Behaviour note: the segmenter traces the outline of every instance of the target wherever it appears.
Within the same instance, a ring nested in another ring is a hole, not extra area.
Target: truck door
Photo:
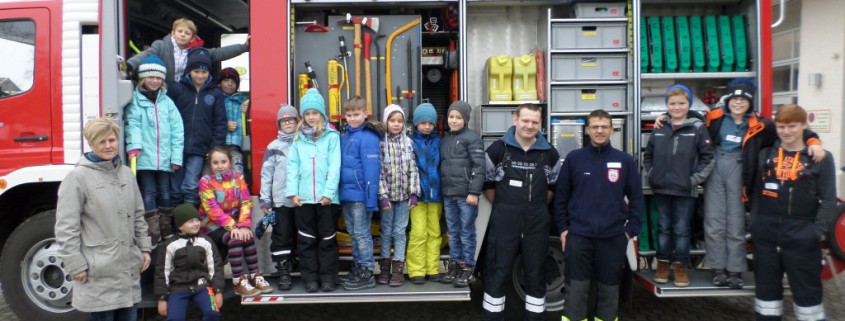
[[[0,10],[0,173],[5,170],[51,163],[51,139],[58,139],[51,136],[51,75],[49,39],[49,10],[42,8]]]

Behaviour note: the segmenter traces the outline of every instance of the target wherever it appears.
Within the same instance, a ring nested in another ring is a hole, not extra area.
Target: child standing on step
[[[238,91],[240,83],[240,79],[238,71],[230,67],[220,71],[218,75],[218,86],[222,91],[225,98],[225,108],[227,119],[227,130],[225,144],[230,150],[233,160],[233,168],[240,173],[244,173],[244,169],[243,156],[241,152],[241,148],[243,140],[243,124],[241,115],[246,106],[247,98]]]

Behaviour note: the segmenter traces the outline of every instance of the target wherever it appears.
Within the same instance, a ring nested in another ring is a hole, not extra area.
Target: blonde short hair
[[[105,117],[99,117],[101,118],[94,119],[88,122],[83,129],[83,135],[90,145],[94,145],[98,143],[111,133],[114,133],[118,138],[120,135],[120,127],[113,121],[109,118]]]
[[[175,31],[176,29],[179,25],[183,25],[192,32],[195,37],[197,32],[197,27],[193,21],[186,18],[181,18],[176,20],[175,20],[172,26],[172,30],[171,32]]]

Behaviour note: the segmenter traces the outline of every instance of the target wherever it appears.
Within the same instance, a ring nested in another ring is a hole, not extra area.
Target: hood
[[[95,170],[109,172],[118,170],[123,164],[121,157],[117,157],[111,161],[101,161],[97,162],[90,160],[88,156],[85,156],[89,153],[93,155],[93,151],[84,154],[75,165],[89,168]]]
[[[536,136],[535,135],[536,140],[529,149],[529,151],[534,150],[548,150],[552,147],[545,138],[539,130]],[[502,138],[502,141],[506,144],[517,148],[521,150],[522,146],[517,142],[515,135],[515,126],[511,126]]]
[[[133,97],[133,103],[137,106],[144,108],[148,108],[153,106],[144,105],[140,104],[141,99],[149,101],[145,95],[141,91],[139,86],[135,91]],[[163,87],[159,89],[155,103],[161,102],[166,97],[167,90]]]

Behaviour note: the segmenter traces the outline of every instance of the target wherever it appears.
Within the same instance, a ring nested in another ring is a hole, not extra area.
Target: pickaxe
[[[366,99],[368,115],[372,115],[372,83],[370,67],[370,44],[372,40],[372,35],[368,32],[363,33],[363,44],[362,41],[362,28],[367,31],[378,32],[379,24],[378,18],[357,17],[353,17],[348,13],[345,20],[338,21],[341,23],[352,23],[355,29],[353,53],[355,60],[355,94],[360,96],[361,92],[360,85],[360,71],[361,49],[364,44],[365,77],[366,85],[366,91],[365,95]]]

